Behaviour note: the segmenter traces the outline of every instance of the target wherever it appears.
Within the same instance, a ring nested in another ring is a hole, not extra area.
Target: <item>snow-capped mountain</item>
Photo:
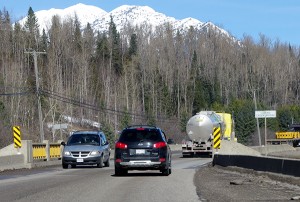
[[[95,6],[87,5],[81,3],[64,9],[55,9],[35,11],[36,18],[37,17],[40,29],[50,30],[51,24],[51,20],[54,15],[60,16],[62,22],[70,18],[77,16],[83,29],[89,22],[93,29],[102,32],[108,30],[110,20],[111,16],[112,16],[118,30],[121,31],[125,24],[130,24],[134,26],[144,24],[146,23],[154,27],[165,24],[165,23],[169,23],[173,26],[175,31],[176,30],[182,31],[186,30],[192,26],[198,30],[206,31],[209,29],[213,29],[218,33],[228,37],[232,38],[228,32],[222,29],[210,22],[204,23],[196,19],[192,18],[187,18],[180,20],[175,19],[174,17],[170,17],[158,12],[147,6],[136,6],[124,5],[119,7],[115,9],[110,12],[107,12],[102,9]],[[19,21],[22,26],[26,22],[27,17],[26,17]]]
[[[70,18],[74,18],[76,14],[83,28],[88,23],[92,24],[96,19],[100,19],[108,13],[100,8],[94,6],[82,4],[81,3],[64,9],[58,9],[52,8],[48,10],[35,11],[36,18],[37,17],[40,30],[45,29],[46,31],[50,29],[52,22],[51,24],[52,17],[56,15],[60,17],[61,21],[63,22],[69,19]],[[18,22],[22,25],[23,25],[27,19],[27,17],[25,17]]]

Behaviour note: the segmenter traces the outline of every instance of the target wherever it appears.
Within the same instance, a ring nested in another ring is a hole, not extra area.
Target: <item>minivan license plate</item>
[[[78,162],[83,162],[83,159],[81,158],[75,160]]]
[[[145,150],[143,149],[137,149],[136,152],[136,154],[145,154]]]

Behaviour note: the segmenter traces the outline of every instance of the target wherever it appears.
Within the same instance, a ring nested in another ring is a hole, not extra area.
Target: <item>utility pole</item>
[[[259,146],[261,146],[261,138],[259,126],[259,121],[257,117],[256,119],[257,124],[258,136],[259,142]],[[256,91],[254,88],[253,93],[254,95],[253,96],[255,107],[255,112],[257,109],[256,95],[255,92]]]
[[[43,142],[44,140],[43,120],[42,116],[41,103],[40,97],[39,80],[38,74],[37,59],[37,54],[46,54],[46,52],[37,52],[34,50],[32,51],[25,51],[24,53],[28,54],[32,54],[34,58],[34,65],[36,81],[36,92],[38,104],[38,112],[39,118],[40,136],[40,142]]]

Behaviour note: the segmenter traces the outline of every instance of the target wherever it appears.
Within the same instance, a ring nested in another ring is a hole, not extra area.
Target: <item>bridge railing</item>
[[[32,140],[22,140],[21,148],[15,148],[13,144],[9,145],[6,147],[0,150],[0,171],[10,169],[30,168],[38,166],[56,165],[61,163],[60,158],[61,160],[61,155],[62,147],[60,144],[61,140],[56,143],[51,143],[47,140],[42,143],[33,143]]]
[[[47,140],[46,140],[42,143],[32,143],[32,156],[33,160],[35,160],[40,159],[49,161],[50,160],[54,158],[55,159],[60,159],[61,157],[61,147],[60,143],[51,143]]]

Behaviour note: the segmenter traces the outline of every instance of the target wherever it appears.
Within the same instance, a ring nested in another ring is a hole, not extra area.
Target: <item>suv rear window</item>
[[[138,142],[142,140],[149,140],[154,142],[163,140],[162,139],[161,136],[158,130],[151,130],[147,129],[143,130],[131,129],[127,129],[129,130],[126,130],[121,134],[120,139],[121,142]]]

